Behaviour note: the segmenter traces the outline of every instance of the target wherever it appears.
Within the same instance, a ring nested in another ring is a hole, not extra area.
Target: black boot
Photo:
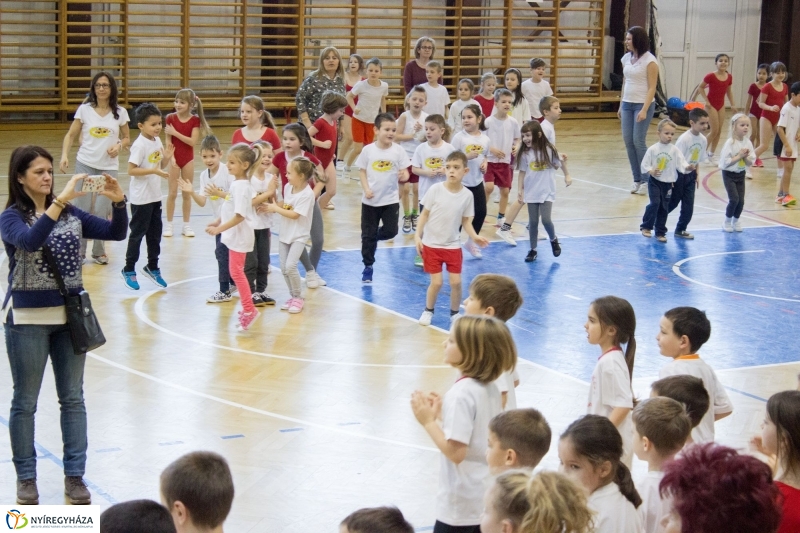
[[[525,258],[525,262],[530,262],[528,263],[535,261],[535,260],[537,256],[537,251],[535,250],[530,250],[526,257]]]
[[[556,257],[560,256],[561,252],[561,248],[559,244],[558,240],[557,238],[550,241],[554,257]]]

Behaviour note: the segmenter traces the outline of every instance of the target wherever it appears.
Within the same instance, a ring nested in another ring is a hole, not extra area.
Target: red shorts
[[[512,184],[513,174],[511,165],[507,163],[495,163],[489,162],[487,165],[487,169],[484,175],[484,182],[494,183],[497,186],[503,188],[510,188]]]
[[[354,117],[353,116],[351,129],[354,142],[364,144],[364,145],[372,143],[374,139],[374,124],[364,122]]]
[[[792,162],[796,161],[796,158],[794,157],[786,157],[778,156],[777,159],[779,161],[792,161]]]
[[[419,183],[419,176],[414,173],[413,174],[412,168],[414,167],[410,166],[407,169],[409,174],[409,178],[406,183]]]
[[[441,273],[443,269],[443,265],[447,265],[447,272],[454,274],[461,274],[463,257],[461,248],[453,249],[429,247],[423,245],[422,255],[423,261],[423,268],[425,272],[430,274]]]

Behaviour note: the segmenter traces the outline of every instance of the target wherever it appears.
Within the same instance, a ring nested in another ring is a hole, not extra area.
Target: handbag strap
[[[51,251],[47,245],[42,245],[42,251],[43,255],[55,278],[58,285],[60,294],[66,298],[69,294]]]

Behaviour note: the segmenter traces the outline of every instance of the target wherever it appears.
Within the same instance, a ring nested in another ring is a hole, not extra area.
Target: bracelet
[[[60,201],[57,197],[53,199],[52,204],[54,204],[60,208],[61,210],[66,209],[67,205],[70,205],[69,202],[64,202]]]

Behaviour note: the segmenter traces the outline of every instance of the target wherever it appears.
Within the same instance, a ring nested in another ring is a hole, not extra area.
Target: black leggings
[[[739,218],[743,210],[745,198],[745,171],[734,172],[723,170],[722,173],[723,177],[723,181],[729,200],[725,213],[727,218]]]
[[[487,212],[487,205],[484,182],[474,186],[465,186],[472,192],[474,199],[474,209],[475,213],[472,222],[472,224],[476,234],[480,234]]]

